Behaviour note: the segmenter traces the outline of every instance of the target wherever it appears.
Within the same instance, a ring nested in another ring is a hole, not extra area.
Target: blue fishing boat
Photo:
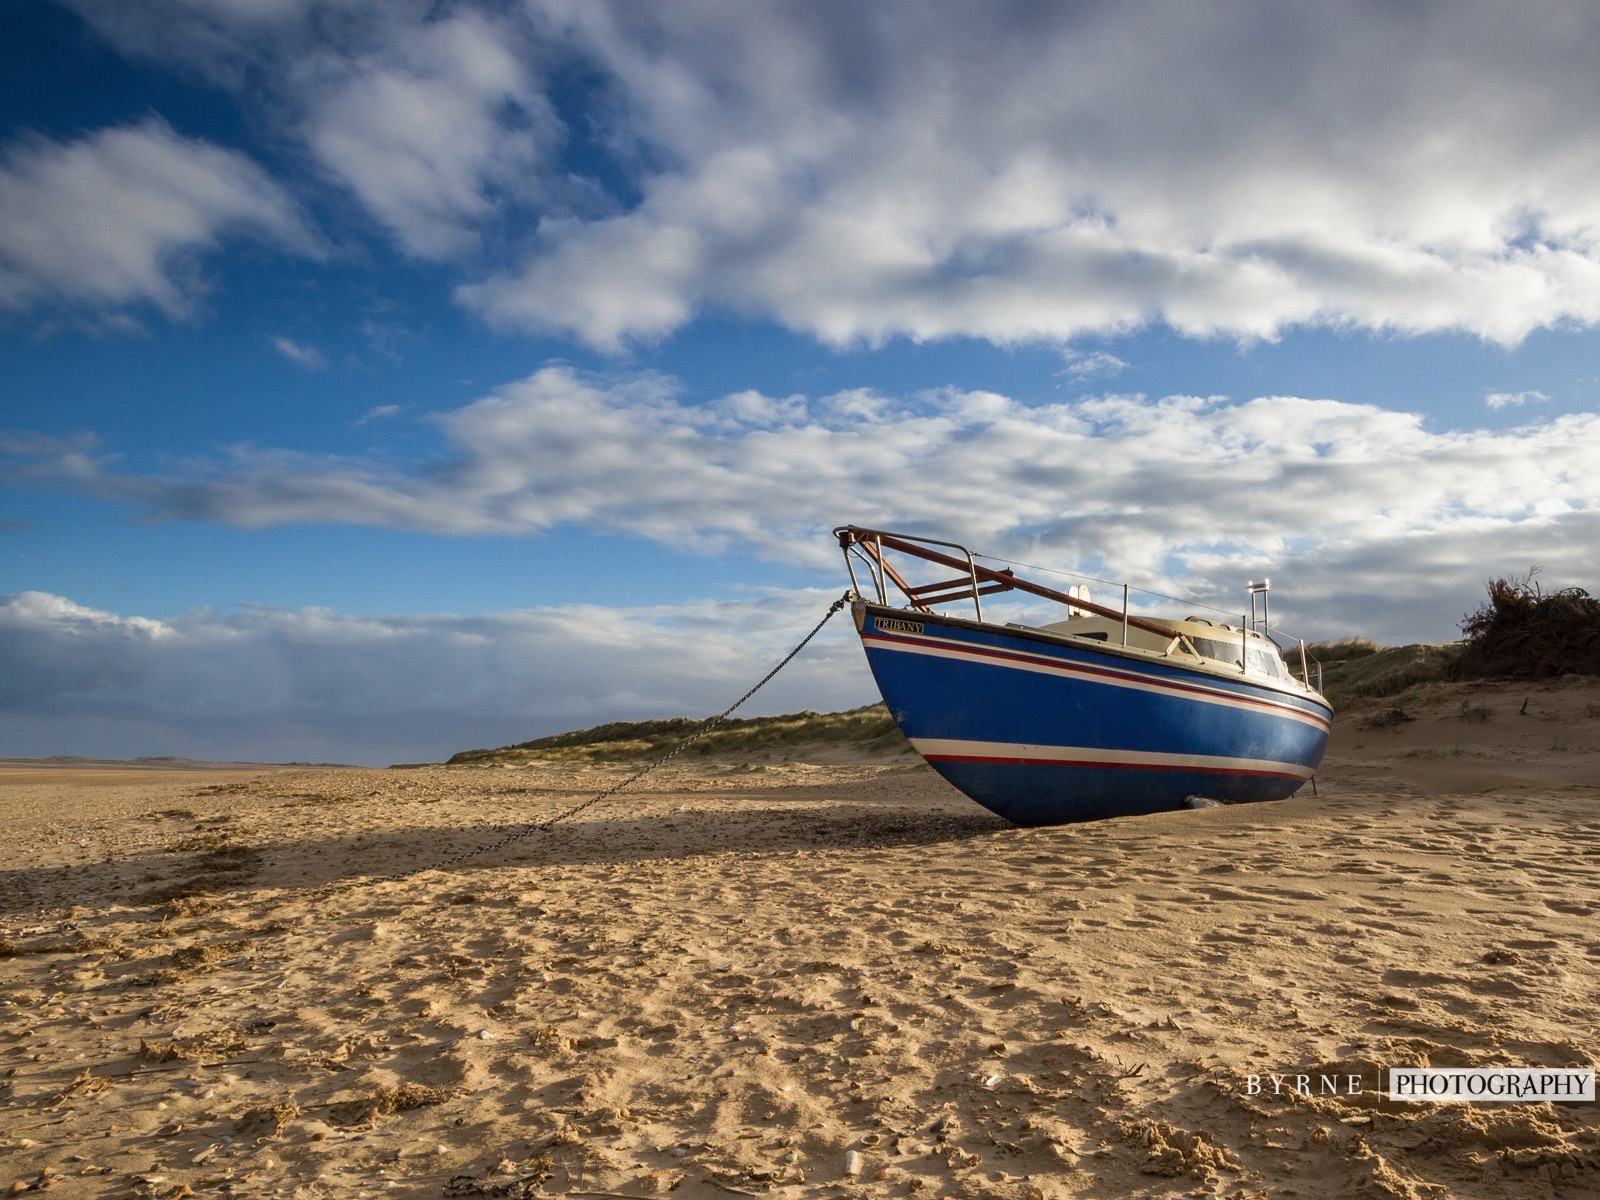
[[[1162,620],[1130,613],[1126,586],[1120,609],[1095,603],[1081,587],[1062,592],[985,565],[957,544],[847,526],[835,530],[853,582],[852,611],[871,670],[892,716],[920,755],[949,782],[978,803],[1018,825],[1046,825],[1180,809],[1200,801],[1253,802],[1287,798],[1310,780],[1325,752],[1333,710],[1312,680],[1303,641],[1297,679],[1268,630],[1266,583],[1250,585],[1251,612],[1235,624],[1196,616]],[[1038,626],[993,623],[983,618],[982,597],[1014,590],[1061,603],[1066,619]],[[934,564],[958,574],[916,585],[908,559]],[[970,616],[937,611],[953,604],[970,608]]]

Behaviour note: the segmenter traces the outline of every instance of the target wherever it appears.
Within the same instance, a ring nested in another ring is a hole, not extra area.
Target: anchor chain
[[[816,626],[763,677],[730,706],[706,722],[672,749],[622,781],[573,807],[539,822],[518,826],[506,836],[494,842],[427,865],[389,874],[329,884],[317,890],[326,894],[389,882],[399,882],[433,871],[445,869],[494,852],[556,825],[619,793],[673,759],[716,728],[786,667],[842,608],[851,599],[851,592],[846,592],[832,604]]]

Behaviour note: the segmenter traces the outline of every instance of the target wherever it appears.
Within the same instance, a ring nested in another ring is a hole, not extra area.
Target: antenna
[[[1269,628],[1270,624],[1268,617],[1268,597],[1270,589],[1270,578],[1264,578],[1260,583],[1251,581],[1247,584],[1250,602],[1250,625],[1252,629]],[[1260,600],[1259,609],[1259,621],[1257,599],[1259,595]]]

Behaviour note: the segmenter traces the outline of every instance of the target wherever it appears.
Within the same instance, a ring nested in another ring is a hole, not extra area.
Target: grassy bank
[[[803,750],[842,748],[887,756],[909,751],[909,746],[882,704],[842,712],[823,714],[812,711],[768,717],[727,719],[683,753],[690,758],[752,759],[770,756],[787,757]],[[703,725],[704,719],[679,718],[638,722],[616,722],[500,748],[463,751],[448,760],[451,765],[515,764],[525,762],[607,762],[648,760],[666,753]]]
[[[1419,686],[1449,682],[1459,678],[1458,670],[1465,643],[1419,644],[1383,648],[1366,638],[1349,638],[1306,646],[1311,659],[1322,664],[1323,691],[1336,710],[1358,706],[1364,702],[1389,698]],[[1292,668],[1298,673],[1298,654],[1291,656]]]

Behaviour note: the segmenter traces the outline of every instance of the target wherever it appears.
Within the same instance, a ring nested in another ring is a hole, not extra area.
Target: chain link
[[[327,884],[316,891],[327,894],[390,882],[400,882],[429,872],[447,869],[463,862],[490,854],[571,818],[622,791],[673,759],[716,728],[778,674],[822,629],[849,601],[851,593],[847,592],[832,604],[814,628],[758,682],[721,713],[709,719],[698,729],[666,753],[615,785],[571,808],[539,822],[518,826],[506,836],[494,842],[427,865],[389,874]]]

